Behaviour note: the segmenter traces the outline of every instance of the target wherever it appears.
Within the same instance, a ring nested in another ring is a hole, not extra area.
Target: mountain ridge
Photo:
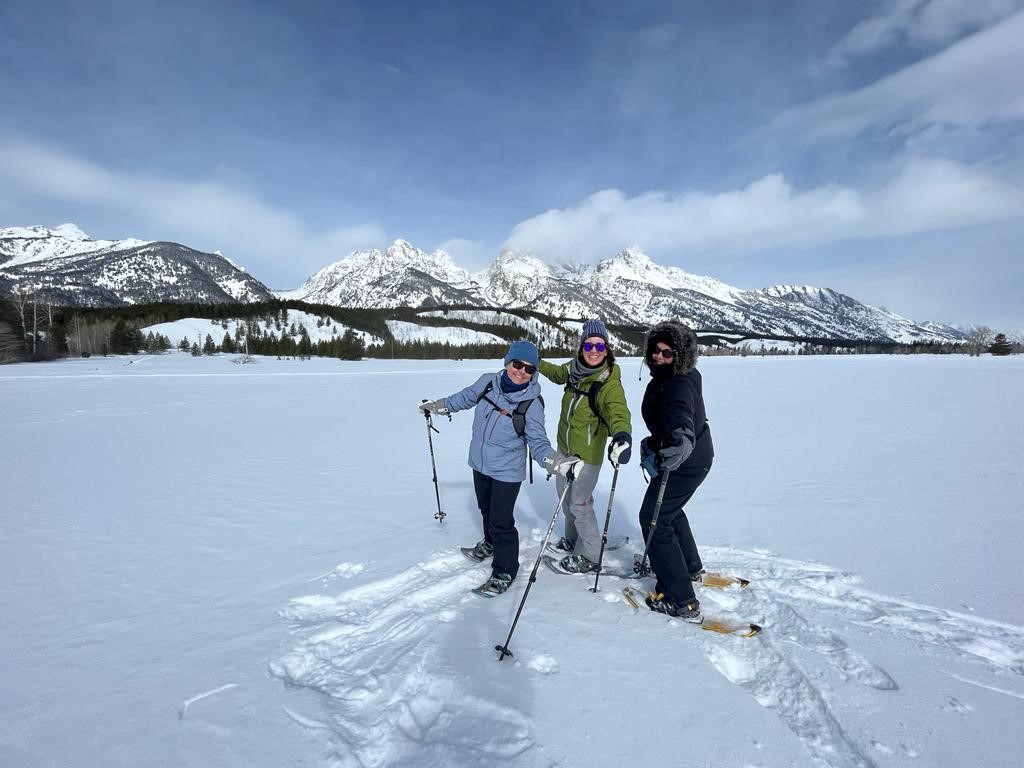
[[[474,273],[458,266],[444,250],[424,252],[403,239],[397,239],[386,249],[357,250],[314,273],[299,288],[273,291],[221,253],[204,253],[176,243],[136,240],[93,240],[72,223],[55,227],[12,227],[0,230],[0,291],[29,285],[61,303],[88,306],[112,306],[163,301],[256,302],[275,298],[342,307],[379,309],[472,306],[482,309],[524,309],[555,317],[600,317],[608,324],[640,326],[675,317],[702,328],[794,337],[838,338],[905,343],[962,340],[965,334],[949,325],[916,322],[882,308],[873,307],[826,287],[779,285],[748,291],[712,278],[657,264],[638,247],[627,247],[593,265],[564,262],[551,266],[529,251],[505,249],[484,269]]]

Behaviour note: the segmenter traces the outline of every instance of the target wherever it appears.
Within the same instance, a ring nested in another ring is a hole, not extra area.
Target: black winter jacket
[[[648,441],[649,448],[656,451],[665,446],[679,443],[680,435],[693,435],[693,450],[683,463],[682,467],[710,466],[714,455],[714,448],[702,394],[702,378],[698,369],[694,368],[686,372],[679,372],[669,377],[654,377],[648,384],[642,403],[642,417],[651,435]],[[681,432],[672,433],[681,428]]]

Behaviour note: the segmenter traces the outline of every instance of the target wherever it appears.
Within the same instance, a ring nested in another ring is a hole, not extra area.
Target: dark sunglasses
[[[537,370],[536,366],[531,365],[519,360],[512,360],[511,363],[512,367],[516,370],[525,370],[527,374],[533,375]]]
[[[663,349],[655,347],[650,351],[650,356],[653,357],[660,355],[667,360],[673,359],[675,354],[674,350],[670,348]]]
[[[586,352],[590,352],[596,349],[596,351],[600,352],[604,352],[608,346],[603,342],[583,342],[582,349]]]

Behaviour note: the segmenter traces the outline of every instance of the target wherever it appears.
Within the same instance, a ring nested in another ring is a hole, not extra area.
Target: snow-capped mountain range
[[[265,285],[219,254],[204,253],[175,243],[132,239],[95,241],[71,223],[52,229],[37,227],[0,229],[0,293],[23,289],[43,294],[56,303],[75,306],[111,306],[160,302],[247,302],[273,299],[273,294]]]
[[[298,289],[275,292],[218,253],[204,253],[176,243],[135,240],[95,241],[71,223],[52,229],[41,227],[0,229],[0,293],[27,288],[44,292],[59,304],[109,306],[167,301],[190,302],[249,302],[280,298],[352,308],[436,307],[458,304],[482,309],[527,309],[555,317],[576,318],[599,317],[611,324],[641,326],[676,316],[703,330],[728,330],[775,336],[886,340],[905,342],[963,339],[964,333],[950,326],[915,322],[881,308],[876,308],[826,288],[783,286],[748,291],[676,268],[658,265],[637,248],[627,248],[594,265],[571,263],[549,265],[531,253],[505,250],[485,269],[474,274],[458,266],[444,251],[425,252],[400,239],[389,247],[355,252],[315,273]]]
[[[742,290],[710,277],[694,275],[677,268],[658,265],[637,248],[627,248],[593,266],[582,264],[548,265],[530,253],[506,250],[486,269],[474,275],[459,267],[443,252],[426,253],[399,239],[386,250],[358,251],[316,273],[298,289],[278,292],[279,297],[348,307],[385,308],[405,306],[418,307],[459,304],[490,308],[522,308],[558,317],[599,317],[612,324],[644,326],[664,318],[679,317],[701,329],[734,330],[768,335],[901,341],[960,340],[964,334],[949,325],[921,324],[831,290],[804,286],[778,286],[757,290]]]

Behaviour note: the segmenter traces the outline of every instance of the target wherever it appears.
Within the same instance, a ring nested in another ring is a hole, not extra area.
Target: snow
[[[506,340],[490,333],[465,328],[458,326],[422,326],[418,324],[405,321],[388,320],[386,323],[394,338],[399,341],[418,341],[442,343],[449,342],[454,345],[502,343]]]
[[[615,766],[642,763],[657,766],[1017,766],[1024,743],[1024,601],[1021,596],[1024,423],[1024,357],[882,356],[704,358],[700,363],[718,456],[712,474],[687,508],[707,565],[753,579],[748,590],[700,590],[706,610],[763,623],[765,632],[752,639],[716,635],[646,611],[635,613],[619,598],[624,580],[605,574],[595,595],[591,578],[539,572],[509,646],[516,656],[498,663],[493,647],[505,641],[555,505],[554,491],[538,472],[517,503],[523,570],[507,596],[485,601],[467,593],[488,571],[457,552],[480,537],[466,454],[471,417],[436,420],[433,441],[445,521],[439,525],[420,399],[450,394],[500,362],[280,360],[233,366],[232,357],[166,354],[0,367],[4,528],[0,536],[0,763],[4,768],[140,766]],[[644,484],[634,461],[619,474],[611,530],[632,538],[605,560],[625,569],[640,533],[635,518]],[[644,385],[637,360],[624,361],[624,386],[636,414]],[[595,496],[602,521],[612,474],[606,466]],[[544,382],[552,433],[559,388]]]
[[[239,321],[234,319],[222,321],[203,318],[184,318],[180,320],[148,326],[141,329],[144,335],[150,332],[166,336],[175,348],[184,337],[202,347],[208,333],[216,345],[220,345],[226,332],[234,339]],[[261,332],[268,334],[272,332],[280,337],[282,331],[289,331],[294,324],[296,329],[304,326],[310,339],[314,344],[344,335],[349,327],[328,317],[321,318],[315,314],[289,309],[287,313],[287,323],[279,330],[273,322],[268,329],[264,320],[259,322]],[[353,329],[354,333],[368,345],[383,343],[383,339],[365,331]],[[320,319],[331,321],[320,326],[316,325]],[[244,329],[246,321],[241,321]]]
[[[104,251],[112,251],[142,246],[150,242],[131,238],[113,241],[107,240],[94,241],[75,225],[68,222],[53,229],[40,226],[24,227],[0,228],[0,241],[9,240],[8,244],[10,259],[4,263],[4,268],[9,268],[56,258],[72,259],[82,256],[87,256]]]

